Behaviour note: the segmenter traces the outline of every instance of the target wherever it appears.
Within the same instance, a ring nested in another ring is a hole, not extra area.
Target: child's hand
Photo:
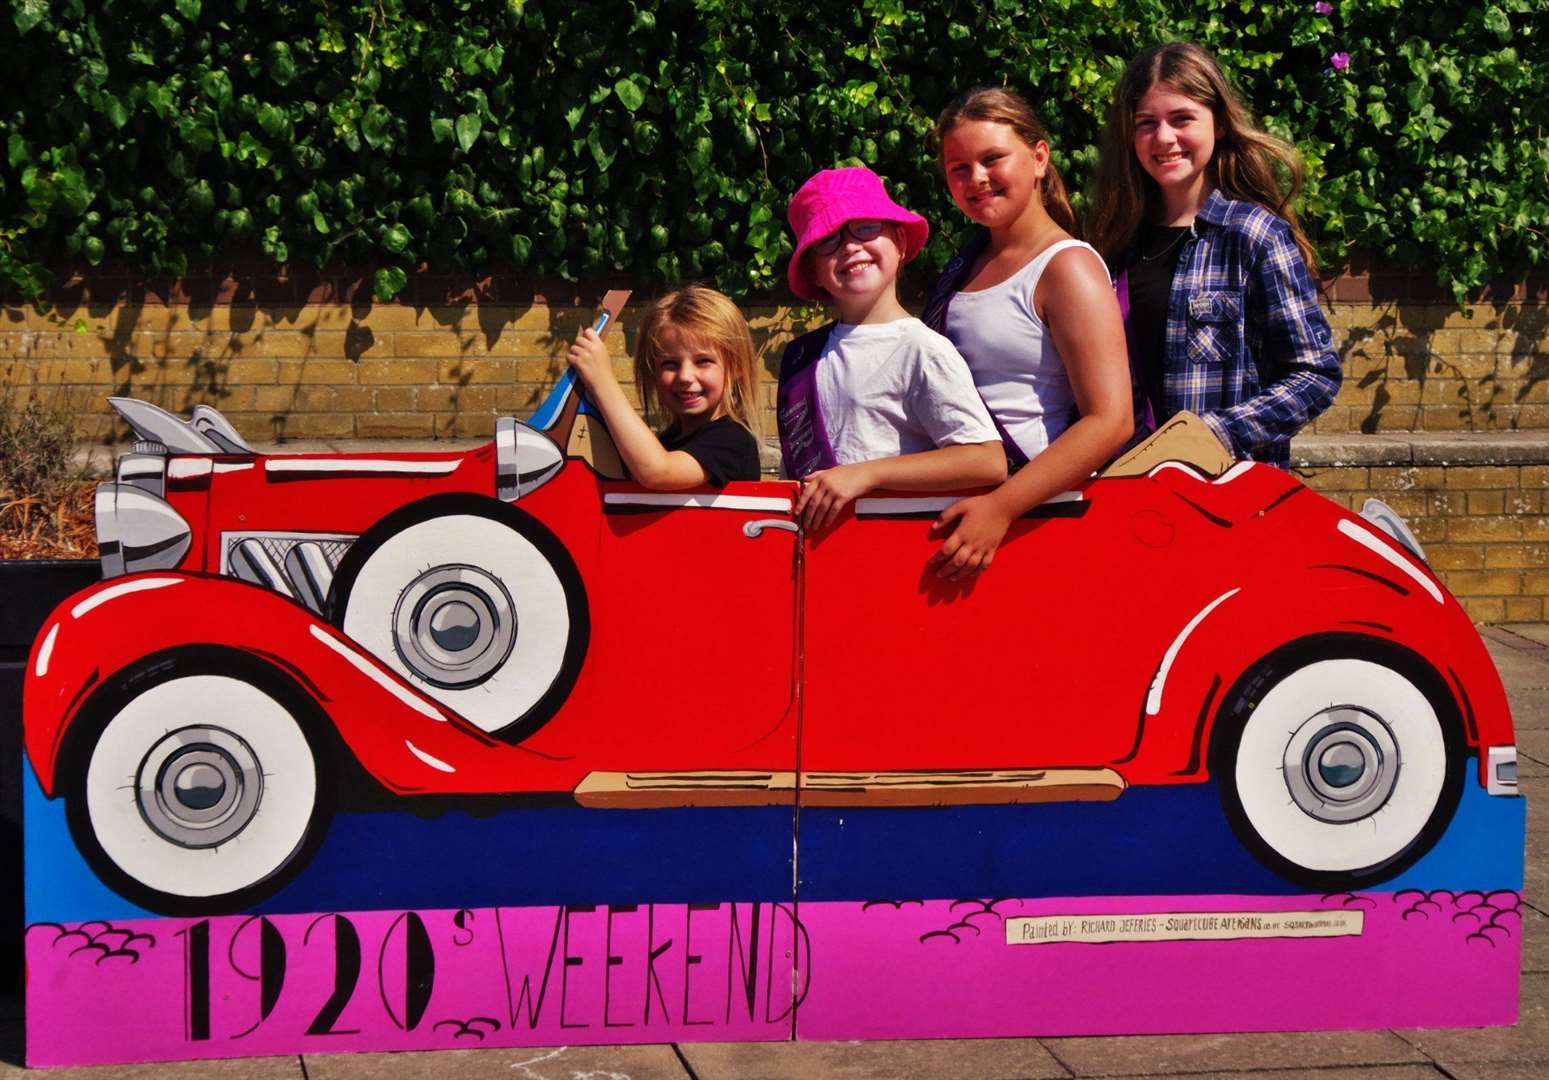
[[[594,329],[587,327],[580,331],[568,352],[568,361],[590,388],[594,387],[596,379],[612,377],[612,362],[607,347]]]
[[[873,488],[869,463],[856,463],[813,472],[802,480],[802,491],[795,508],[795,515],[800,518],[805,529],[811,531],[825,527],[833,522],[844,506]]]
[[[963,499],[944,510],[932,527],[932,533],[939,535],[949,533],[940,551],[931,557],[930,563],[938,565],[938,576],[949,581],[982,571],[990,566],[996,550],[1015,516],[1007,513],[992,494]]]

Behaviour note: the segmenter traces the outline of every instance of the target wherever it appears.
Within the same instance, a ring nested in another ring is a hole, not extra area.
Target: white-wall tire
[[[1252,703],[1240,706],[1240,730],[1228,732],[1219,778],[1230,818],[1261,859],[1293,880],[1320,887],[1351,887],[1389,877],[1429,848],[1457,806],[1462,763],[1435,702],[1406,673],[1370,658],[1338,657],[1304,663],[1268,675]]]
[[[324,818],[319,797],[317,755],[291,704],[248,679],[191,661],[159,675],[127,680],[122,691],[101,702],[78,753],[75,786],[68,799],[70,823],[78,845],[106,882],[138,904],[169,913],[222,911],[240,907],[275,890],[301,866]]]
[[[481,513],[443,513],[395,524],[345,575],[336,618],[342,630],[426,695],[441,702],[484,731],[511,739],[524,736],[550,715],[575,679],[587,634],[584,599],[574,566],[553,537],[526,516],[504,520]]]

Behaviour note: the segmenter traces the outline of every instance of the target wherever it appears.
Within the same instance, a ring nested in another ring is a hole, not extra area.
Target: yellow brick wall
[[[62,395],[81,415],[84,435],[106,440],[114,430],[103,399],[108,392],[134,394],[179,412],[201,402],[217,406],[250,438],[461,437],[488,435],[497,415],[530,413],[562,369],[564,348],[592,309],[576,306],[473,304],[446,307],[329,303],[288,306],[125,304],[97,308],[0,308],[0,385],[16,397],[38,389],[50,397]],[[1337,402],[1311,428],[1318,433],[1549,429],[1549,303],[1478,304],[1468,314],[1443,303],[1333,300],[1327,305],[1346,374]],[[821,316],[813,310],[765,305],[748,309],[764,369],[767,430],[772,431],[772,372],[783,342]],[[624,380],[640,309],[631,306],[613,343]]]
[[[1357,512],[1368,495],[1382,499],[1403,517],[1424,549],[1429,562],[1477,622],[1537,622],[1549,615],[1544,602],[1549,596],[1549,465],[1491,465],[1487,466],[1347,466],[1295,470],[1313,488]]]
[[[499,415],[530,415],[564,369],[564,351],[591,313],[591,307],[491,304],[433,308],[380,303],[363,310],[346,304],[313,304],[290,307],[216,306],[202,310],[159,304],[114,306],[105,311],[0,309],[0,389],[17,401],[35,392],[78,411],[83,437],[102,442],[127,437],[104,400],[108,394],[135,396],[182,414],[200,402],[218,407],[245,437],[261,440],[348,438],[460,438],[489,436]],[[808,326],[800,309],[766,306],[747,311],[759,351],[767,429],[772,434],[773,372],[785,341]],[[631,305],[610,341],[625,386],[633,379],[629,359],[641,310]]]
[[[1368,432],[1549,430],[1549,306],[1541,303],[1475,304],[1467,313],[1443,302],[1413,303],[1336,300],[1326,305],[1343,365],[1344,383],[1334,405],[1314,423],[1311,430],[1321,433]]]

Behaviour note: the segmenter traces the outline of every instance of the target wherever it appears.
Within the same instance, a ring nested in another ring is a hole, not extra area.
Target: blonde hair
[[[951,102],[938,117],[932,133],[932,139],[939,157],[945,139],[952,129],[964,122],[984,121],[1008,125],[1017,137],[1032,149],[1040,142],[1049,145],[1047,132],[1032,108],[1019,94],[1006,88],[980,87],[968,91]],[[1048,165],[1040,185],[1041,201],[1047,213],[1061,228],[1073,235],[1078,235],[1078,225],[1062,179],[1052,160]]]
[[[1161,193],[1157,184],[1141,167],[1134,151],[1135,113],[1141,99],[1153,86],[1161,85],[1211,110],[1215,126],[1215,147],[1208,171],[1213,184],[1228,198],[1256,203],[1285,220],[1310,273],[1316,273],[1316,255],[1291,206],[1304,185],[1302,161],[1294,146],[1265,132],[1233,89],[1210,52],[1193,43],[1177,42],[1149,48],[1135,57],[1119,81],[1108,113],[1090,219],[1090,239],[1110,265],[1122,254]]]
[[[667,419],[672,416],[655,376],[661,357],[661,339],[669,327],[691,337],[713,351],[727,371],[721,407],[723,413],[757,435],[756,374],[754,353],[749,326],[734,303],[726,295],[702,285],[688,284],[661,297],[648,307],[638,338],[634,358],[635,379],[649,423],[655,410]]]

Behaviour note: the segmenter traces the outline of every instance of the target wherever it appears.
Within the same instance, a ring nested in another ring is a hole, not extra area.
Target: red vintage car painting
[[[559,797],[610,810],[729,805],[919,806],[1120,799],[1128,786],[1214,782],[1237,836],[1284,877],[1317,888],[1372,886],[1415,862],[1447,828],[1465,783],[1516,794],[1513,730],[1502,685],[1472,624],[1392,519],[1350,514],[1275,467],[1245,462],[1220,471],[1169,457],[1166,431],[1148,446],[1150,467],[1112,470],[1017,522],[990,572],[969,585],[941,582],[929,566],[931,521],[951,496],[863,497],[833,529],[808,537],[791,516],[796,485],[770,481],[671,495],[626,480],[597,416],[529,424],[502,419],[493,442],[468,452],[266,455],[252,452],[216,411],[201,407],[188,422],[141,402],[114,402],[142,440],[96,499],[105,580],[65,601],[46,621],[30,656],[24,698],[25,748],[45,795],[64,799],[75,843],[105,883],[141,905],[169,913],[239,910],[274,892],[303,868],[329,824],[340,770],[352,762],[391,796]]]

